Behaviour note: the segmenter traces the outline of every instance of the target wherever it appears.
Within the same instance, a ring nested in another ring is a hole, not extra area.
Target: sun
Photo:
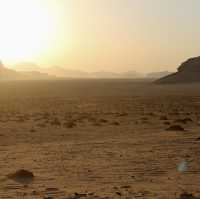
[[[0,59],[10,62],[25,60],[31,60],[36,58],[44,51],[50,47],[55,39],[55,35],[56,25],[55,17],[53,12],[44,1],[40,0],[0,0],[0,5],[1,9],[0,14]]]

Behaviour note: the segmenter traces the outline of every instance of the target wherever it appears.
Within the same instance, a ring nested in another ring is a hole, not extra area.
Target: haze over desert
[[[200,25],[199,0],[0,0],[0,126],[0,199],[200,199],[200,91]]]

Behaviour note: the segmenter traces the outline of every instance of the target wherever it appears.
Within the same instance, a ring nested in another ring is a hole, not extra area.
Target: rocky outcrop
[[[199,57],[191,58],[186,61],[179,66],[178,71],[179,72],[199,72],[200,74],[200,55]]]
[[[194,57],[196,58],[191,58],[184,62],[178,67],[178,71],[177,72],[159,79],[155,82],[160,84],[181,83],[195,83],[200,82],[200,57]]]
[[[8,178],[13,180],[19,183],[26,184],[28,184],[32,182],[34,178],[34,175],[31,171],[22,169],[20,170],[19,170],[14,173],[8,174],[7,176]]]

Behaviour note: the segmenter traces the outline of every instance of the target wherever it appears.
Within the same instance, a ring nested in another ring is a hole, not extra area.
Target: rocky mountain
[[[57,77],[66,78],[87,78],[89,77],[89,73],[82,71],[78,70],[74,70],[65,68],[58,66],[54,66],[52,67],[46,68],[42,68],[40,71],[44,72],[50,75],[52,75]]]
[[[177,72],[170,75],[169,75],[157,80],[156,83],[162,84],[179,83],[191,83],[200,82],[200,56],[198,57],[191,58],[181,64],[178,68]]]
[[[87,72],[79,70],[73,70],[57,66],[53,66],[55,67],[45,68],[40,71],[44,71],[44,72],[49,74],[50,75],[54,75],[58,77],[67,78],[98,78],[96,79],[105,78],[140,78],[141,76],[142,75],[134,71],[130,71],[123,73],[118,73],[107,71],[103,71],[91,72]]]
[[[107,71],[87,72],[80,70],[76,70],[70,69],[66,67],[57,66],[47,67],[41,67],[36,64],[26,62],[28,63],[20,63],[15,65],[14,68],[18,71],[36,71],[61,78],[98,78],[96,79],[105,78],[117,78],[132,79],[144,77],[145,76],[141,74],[136,72],[137,71],[128,71],[123,73],[119,73]]]
[[[47,74],[36,71],[19,71],[21,72],[11,69],[10,69],[4,66],[2,62],[0,62],[0,80],[34,80],[43,79],[47,79],[56,78],[52,76],[50,76]]]

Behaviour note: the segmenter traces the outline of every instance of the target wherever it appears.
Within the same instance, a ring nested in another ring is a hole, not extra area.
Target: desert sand
[[[22,81],[0,82],[0,183],[0,198],[14,198],[39,199],[43,198],[68,199],[114,199],[151,198],[165,199],[180,198],[180,194],[186,192],[200,198],[200,157],[200,96],[199,91],[200,85],[196,84],[186,85],[156,85],[150,82],[140,82],[129,80],[61,80],[59,81]],[[24,170],[31,171],[30,175],[24,172]],[[23,181],[23,177],[29,180]]]

